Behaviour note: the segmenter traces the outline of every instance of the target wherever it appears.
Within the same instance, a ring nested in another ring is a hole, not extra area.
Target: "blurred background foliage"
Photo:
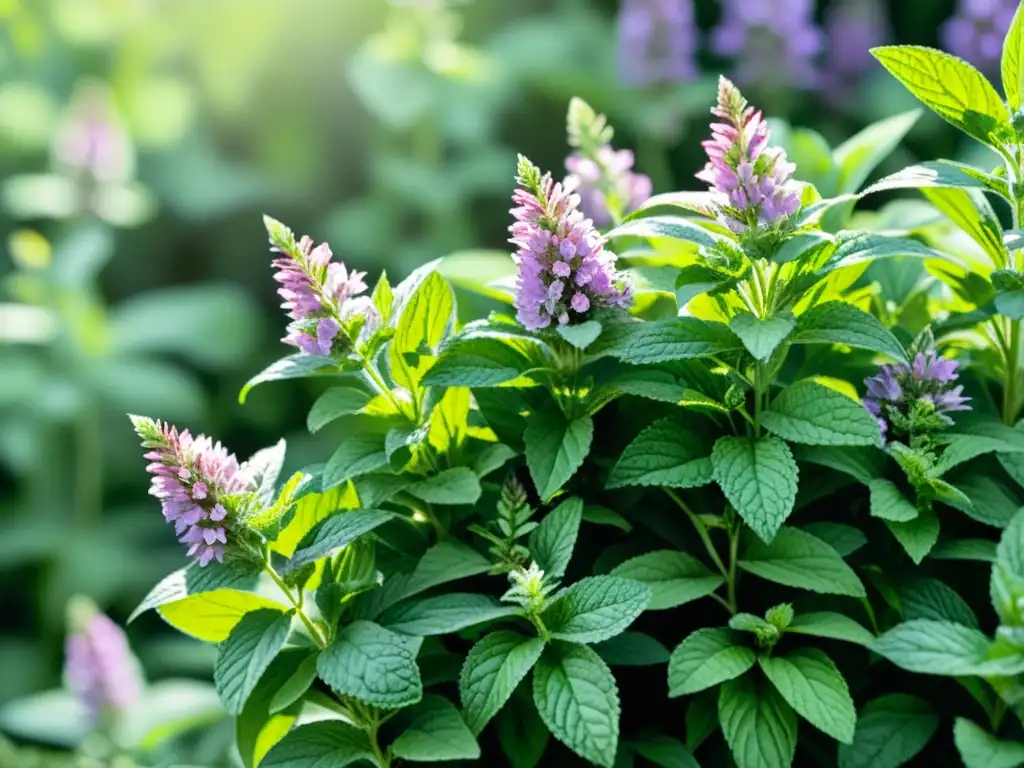
[[[217,436],[245,456],[285,435],[295,467],[325,456],[336,439],[327,429],[312,439],[300,427],[315,384],[285,383],[259,391],[243,409],[235,398],[244,379],[285,352],[260,213],[267,212],[330,245],[350,266],[400,277],[431,258],[464,251],[452,269],[503,269],[492,253],[504,250],[516,151],[558,174],[565,167],[564,115],[570,96],[581,95],[616,125],[616,145],[635,150],[638,170],[652,176],[655,192],[694,187],[716,75],[730,72],[776,123],[776,135],[799,165],[796,177],[815,182],[826,196],[839,191],[830,149],[869,122],[913,108],[911,97],[866,54],[870,45],[897,42],[945,46],[991,73],[1016,0],[474,0],[288,0],[0,0],[0,515],[0,586],[7,605],[0,620],[0,702],[59,684],[64,605],[73,593],[84,593],[121,620],[155,581],[181,563],[181,551],[145,493],[143,462],[124,412],[140,412]],[[167,631],[152,616],[129,628],[131,639],[150,678],[209,675],[212,650]],[[899,169],[917,158],[962,157],[953,129],[925,116],[880,171]],[[907,229],[922,212],[905,203],[887,207],[889,226]],[[901,302],[913,291],[911,282],[889,287]]]

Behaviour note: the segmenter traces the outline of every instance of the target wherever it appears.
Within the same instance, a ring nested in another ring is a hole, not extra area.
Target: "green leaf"
[[[321,768],[328,765],[332,768],[343,768],[360,760],[373,761],[372,748],[365,732],[338,720],[325,720],[300,726],[286,735],[266,756],[260,764],[261,768]]]
[[[343,510],[358,507],[358,498],[349,486],[333,488],[322,493],[307,493],[296,502],[284,528],[279,532],[271,547],[273,551],[287,557],[292,556],[300,542],[321,522],[334,514]]]
[[[965,164],[943,159],[937,161],[927,162],[905,168],[874,183],[863,192],[862,196],[884,191],[903,189],[941,188],[987,190],[999,194],[1005,198],[1009,197],[1009,190],[1004,180]]]
[[[620,514],[604,506],[591,504],[584,507],[582,516],[582,520],[596,525],[604,525],[618,528],[628,534],[633,528],[632,524]]]
[[[795,713],[769,682],[749,675],[724,683],[719,694],[719,718],[724,736],[738,768],[789,768],[794,758],[797,738],[797,722]]]
[[[674,317],[645,322],[623,323],[606,328],[595,349],[634,365],[689,359],[743,350],[742,342],[725,324],[701,320],[693,317]]]
[[[541,614],[543,622],[554,638],[577,643],[596,643],[618,634],[628,627],[646,608],[651,599],[651,589],[647,585],[631,580],[613,576],[595,576],[585,578],[559,593]]]
[[[690,750],[680,742],[667,736],[658,736],[641,742],[633,742],[631,746],[636,752],[647,760],[663,768],[700,768],[700,767]]]
[[[310,410],[307,417],[307,428],[313,434],[329,423],[343,416],[359,413],[372,399],[372,394],[364,389],[355,386],[347,385],[334,387],[325,391],[316,401]]]
[[[382,435],[370,433],[349,435],[328,461],[323,471],[322,486],[325,491],[351,479],[387,468],[389,464]]]
[[[943,213],[976,242],[997,266],[1007,261],[1007,250],[1004,244],[1002,227],[999,218],[984,195],[975,190],[940,188],[921,188],[921,192],[929,202]]]
[[[811,447],[795,446],[794,454],[798,462],[815,464],[827,467],[850,476],[867,486],[871,481],[884,475],[886,466],[886,454],[873,448],[845,446],[817,446]]]
[[[677,306],[683,308],[696,296],[713,291],[724,284],[735,282],[735,278],[728,274],[703,265],[691,264],[680,269],[675,280],[675,290]]]
[[[380,620],[381,624],[392,631],[407,635],[420,636],[441,635],[456,632],[471,626],[516,614],[519,610],[513,606],[501,604],[493,598],[485,595],[462,593],[451,593],[421,600],[401,603],[387,610]]]
[[[214,643],[224,641],[245,614],[264,608],[285,612],[285,606],[275,601],[247,592],[230,589],[218,589],[193,595],[186,598],[161,605],[158,610],[163,619],[181,632],[204,641]]]
[[[729,327],[740,339],[745,347],[756,360],[767,361],[778,347],[789,335],[795,327],[795,319],[788,315],[779,315],[762,319],[748,312],[735,315],[730,322]]]
[[[938,517],[932,508],[924,508],[915,519],[905,522],[897,522],[885,521],[886,525],[915,564],[919,564],[930,551],[937,541],[940,530]]]
[[[1004,91],[1010,112],[1015,112],[1020,109],[1024,92],[1024,13],[1018,5],[1004,42],[1001,61],[1001,76]]]
[[[452,539],[445,539],[430,548],[421,558],[402,593],[402,598],[407,598],[438,585],[488,572],[492,564],[486,557],[470,547]]]
[[[898,590],[904,620],[920,619],[945,620],[975,628],[979,628],[978,620],[971,608],[952,588],[937,579],[927,578],[918,578]]]
[[[582,518],[583,504],[581,498],[575,497],[563,502],[555,509],[546,515],[537,527],[531,532],[529,540],[529,549],[533,558],[547,575],[557,579],[564,576],[575,547]]]
[[[316,678],[317,653],[310,653],[273,695],[269,703],[269,714],[275,714],[288,708],[304,696]]]
[[[965,61],[940,51],[920,46],[886,46],[872,49],[872,53],[892,75],[923,103],[945,120],[969,135],[986,144],[996,145],[1012,136],[1007,109],[993,87],[979,71]]]
[[[996,438],[985,436],[966,434],[947,434],[942,436],[941,441],[945,444],[939,462],[929,473],[932,477],[941,477],[955,467],[965,463],[976,457],[990,453],[1002,451],[1002,456],[1010,457],[1012,462],[1021,451],[1021,447],[1015,445],[1011,446]],[[1024,438],[1024,434],[1013,429],[1007,428],[1011,432]]]
[[[602,326],[597,320],[592,320],[576,325],[558,325],[555,329],[558,335],[574,347],[581,350],[587,349],[602,333]]]
[[[485,477],[503,466],[511,459],[516,456],[516,452],[508,446],[501,443],[490,443],[477,452],[471,468],[481,478]]]
[[[695,220],[673,216],[655,216],[629,221],[611,230],[607,235],[609,241],[620,237],[629,236],[648,238],[666,238],[690,242],[700,247],[713,250],[722,244],[726,247],[736,247],[732,238],[719,234],[698,224]]]
[[[659,641],[643,633],[631,631],[626,631],[620,634],[592,646],[609,666],[654,666],[664,664],[670,659],[669,651]]]
[[[494,715],[503,707],[517,686],[537,662],[544,648],[544,641],[539,638],[529,638],[512,631],[499,631],[487,635],[470,650],[462,669],[459,680],[460,694],[466,722],[472,733],[478,735]]]
[[[191,595],[222,589],[228,589],[242,591],[253,591],[258,586],[260,571],[246,564],[213,562],[202,568],[195,563],[172,573],[159,582],[129,616],[127,623],[131,623],[141,614],[165,604],[181,600]]]
[[[420,701],[422,694],[421,676],[407,638],[371,622],[358,620],[343,628],[331,645],[320,654],[317,664],[318,674],[337,694],[351,696],[363,702],[386,709],[397,709]]]
[[[814,273],[817,277],[822,277],[836,270],[881,259],[902,256],[912,256],[926,259],[939,258],[940,254],[918,241],[907,237],[895,237],[861,230],[840,232],[837,236],[836,247],[825,264]]]
[[[435,271],[429,273],[401,306],[394,335],[389,344],[388,357],[390,371],[394,382],[412,392],[418,391],[420,381],[434,362],[438,348],[454,322],[455,301],[451,288],[440,274]]]
[[[1024,763],[1024,743],[1017,741],[1009,741],[999,740],[971,721],[964,718],[957,718],[954,725],[954,742],[966,768],[1016,768]]]
[[[551,739],[547,728],[537,712],[532,699],[532,691],[528,690],[528,686],[521,686],[516,692],[508,706],[504,707],[497,717],[496,725],[498,740],[511,768],[534,768],[538,766]]]
[[[856,192],[880,162],[896,148],[920,117],[920,110],[912,110],[871,124],[837,147],[834,152],[834,157],[839,169],[839,177],[837,188],[838,194],[847,194]]]
[[[442,386],[491,387],[513,381],[534,365],[527,353],[528,346],[535,346],[534,342],[524,341],[521,337],[494,333],[476,333],[463,337],[455,337],[445,344],[437,361],[423,379],[426,386]]]
[[[283,358],[275,362],[247,381],[239,393],[238,400],[240,404],[244,404],[249,392],[260,384],[272,381],[328,375],[340,375],[341,372],[337,361],[329,357],[312,356],[301,353]]]
[[[1002,534],[996,550],[996,560],[1005,567],[1010,574],[1024,579],[1024,512],[1018,511]]]
[[[850,642],[867,647],[872,643],[875,637],[872,633],[857,622],[843,614],[832,612],[811,612],[809,613],[798,613],[787,628],[786,632],[840,640]]]
[[[524,434],[527,464],[538,493],[543,501],[550,499],[577,471],[590,451],[593,434],[593,422],[588,415],[569,421],[559,412],[546,412],[535,416],[529,422]]]
[[[978,539],[959,539],[944,542],[939,544],[929,553],[932,558],[943,560],[962,560],[995,563],[996,559],[996,546],[992,541]]]
[[[761,414],[761,424],[769,431],[788,441],[811,445],[842,446],[882,446],[882,440],[878,422],[860,403],[832,389],[814,381],[804,380],[786,387],[775,399],[768,410]]]
[[[906,361],[906,354],[897,338],[872,315],[846,303],[835,301],[818,305],[800,316],[789,340],[791,344],[839,344],[882,353],[901,361]]]
[[[431,504],[452,505],[472,505],[478,501],[482,492],[478,476],[468,467],[455,467],[443,471],[422,481],[411,484],[405,490],[410,494]]]
[[[631,486],[648,486],[682,488],[697,487],[711,483],[713,474],[709,446],[701,436],[683,428],[676,418],[667,418],[655,422],[641,432],[626,448],[610,474],[605,487],[612,488]]]
[[[539,714],[553,736],[582,757],[605,768],[612,768],[618,743],[620,704],[615,680],[609,668],[592,649],[578,644],[555,642],[548,646],[537,664],[534,674],[534,700]]]
[[[394,742],[391,749],[394,756],[408,761],[429,762],[459,760],[476,760],[480,758],[480,748],[471,732],[456,709],[445,699],[439,696],[427,696],[413,711],[415,718]]]
[[[901,692],[882,696],[867,703],[860,711],[852,745],[840,745],[838,756],[839,768],[898,768],[914,758],[930,741],[939,725],[939,719],[931,705],[927,701]]]
[[[986,661],[990,641],[979,630],[952,622],[921,619],[915,619],[899,624],[874,641],[871,649],[900,668],[919,673],[952,676],[981,675],[998,667]]]
[[[723,577],[712,572],[700,561],[682,552],[667,550],[660,550],[629,559],[615,568],[610,574],[646,584],[651,588],[653,597],[647,607],[648,610],[662,610],[675,607],[711,594],[724,583]]]
[[[907,499],[893,482],[880,478],[876,478],[867,483],[870,490],[870,512],[872,516],[891,522],[907,522],[916,519],[919,514],[917,507]]]
[[[744,437],[723,437],[715,443],[711,457],[716,479],[726,497],[743,519],[762,540],[770,542],[793,509],[796,497],[798,468],[787,445],[775,437],[748,438]]]
[[[810,534],[795,528],[783,527],[769,545],[754,539],[738,563],[740,568],[761,578],[788,586],[820,593],[864,597],[866,593],[860,579],[832,547]]]
[[[761,655],[758,660],[761,668],[778,691],[796,712],[817,728],[842,743],[850,744],[853,740],[857,714],[845,680],[831,659],[823,652],[815,648],[802,648],[790,652],[784,656],[773,656]]]
[[[278,571],[283,575],[316,561],[343,548],[361,536],[396,518],[395,514],[381,510],[367,509],[356,509],[341,512],[326,519],[303,538],[294,554]]]
[[[310,653],[304,649],[284,649],[271,663],[247,701],[241,715],[235,721],[235,738],[244,768],[253,768],[261,763],[267,753],[286,736],[296,721],[302,705],[296,702],[282,711],[272,712],[270,705],[280,690],[295,674]]]
[[[229,636],[219,647],[214,668],[214,680],[218,693],[228,713],[236,716],[241,713],[246,702],[259,680],[286,641],[291,625],[291,614],[271,609],[261,609],[246,614],[232,630]]]
[[[833,548],[844,558],[849,556],[867,544],[867,539],[859,529],[843,524],[823,521],[811,523],[805,526],[803,530],[824,542]]]
[[[669,698],[696,693],[741,676],[756,663],[755,653],[747,646],[735,644],[731,630],[718,628],[704,628],[695,631],[683,640],[673,651],[668,664]]]

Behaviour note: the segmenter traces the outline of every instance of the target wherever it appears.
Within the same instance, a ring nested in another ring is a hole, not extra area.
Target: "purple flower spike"
[[[696,78],[695,54],[698,41],[692,0],[622,0],[618,20],[618,41],[621,76],[626,84],[643,86],[661,83],[684,82]]]
[[[825,32],[827,39],[824,79],[828,96],[847,100],[855,95],[852,91],[856,86],[862,75],[875,69],[877,64],[869,49],[886,43],[893,37],[885,6],[880,0],[839,0],[829,6],[825,19]]]
[[[615,255],[604,250],[604,240],[579,210],[580,197],[564,184],[554,182],[550,174],[541,175],[539,169],[520,157],[518,181],[521,187],[514,192],[512,214],[516,221],[510,226],[511,242],[518,248],[514,258],[519,266],[517,308],[519,321],[529,330],[540,330],[556,322],[563,325],[583,321],[590,310],[597,307],[628,307],[632,302],[631,289],[614,269]]]
[[[960,0],[955,15],[945,22],[940,29],[940,41],[945,49],[971,63],[979,69],[986,72],[999,71],[1003,42],[1020,0]]]
[[[144,448],[148,449],[144,456],[150,463],[146,470],[153,476],[149,493],[160,500],[165,521],[173,523],[180,542],[187,547],[187,555],[194,558],[200,566],[205,566],[215,559],[222,563],[229,540],[228,535],[235,520],[232,511],[235,498],[242,494],[255,490],[255,482],[227,449],[203,435],[193,438],[188,430],[178,431],[176,427],[146,418],[133,416],[132,420]]]
[[[575,152],[566,158],[566,168],[570,174],[565,183],[575,188],[580,196],[580,209],[598,228],[605,228],[615,223],[609,207],[609,196],[613,197],[621,214],[629,213],[644,203],[651,196],[652,184],[649,176],[633,173],[634,155],[628,150],[617,151],[605,144],[596,150],[594,157],[587,157],[581,152]]]

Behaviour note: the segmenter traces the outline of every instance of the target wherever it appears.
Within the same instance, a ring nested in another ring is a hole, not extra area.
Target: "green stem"
[[[382,750],[379,744],[378,738],[378,734],[380,723],[375,721],[365,730],[369,739],[375,760],[380,768],[389,768],[391,763],[391,757],[389,751]]]
[[[706,525],[672,489],[662,488],[665,492],[688,517],[694,526],[706,549],[710,558],[724,577],[728,580],[729,576],[729,571],[721,559],[711,539]]]
[[[736,567],[738,558],[739,526],[729,532],[729,562],[727,578],[727,584],[728,606],[731,613],[734,614],[738,611],[737,592],[737,574]]]
[[[1020,379],[1021,325],[1020,321],[1010,320],[1009,339],[1005,363],[1005,379],[1003,405],[1003,419],[1006,424],[1012,426],[1016,421],[1018,397],[1018,391]]]
[[[276,572],[274,568],[270,565],[269,560],[265,562],[265,570],[273,581],[285,595],[296,611],[296,613],[307,629],[315,642],[320,649],[324,649],[328,646],[328,642],[319,629],[302,608],[302,602],[294,596],[292,591]]]

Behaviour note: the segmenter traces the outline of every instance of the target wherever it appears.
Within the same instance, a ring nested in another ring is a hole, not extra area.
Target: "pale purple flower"
[[[68,608],[69,630],[65,643],[65,681],[72,694],[85,705],[96,720],[106,713],[123,711],[137,704],[141,694],[142,680],[137,662],[132,654],[125,635],[122,629],[85,598],[73,598]]]
[[[824,48],[824,34],[813,22],[814,0],[723,0],[722,22],[711,32],[711,48],[715,54],[735,60],[733,78],[742,85],[757,85],[775,87],[786,85],[809,89],[818,88],[821,76],[815,60]]]
[[[711,125],[712,139],[702,142],[710,160],[696,176],[710,185],[721,222],[738,234],[760,227],[774,227],[783,224],[786,217],[796,212],[800,206],[799,196],[791,181],[795,165],[787,161],[785,152],[778,148],[768,147],[769,129],[760,112],[750,107],[737,88],[723,76],[719,83],[718,103],[711,112],[722,121]]]
[[[570,174],[565,183],[575,188],[580,197],[580,210],[601,229],[614,224],[613,207],[620,216],[631,212],[644,203],[651,195],[652,184],[648,175],[633,173],[634,155],[630,150],[614,150],[610,145],[602,145],[591,158],[578,150],[566,158],[566,168]]]
[[[885,4],[880,0],[836,0],[829,7],[825,17],[826,51],[824,71],[824,83],[830,96],[854,97],[852,91],[864,73],[877,69],[877,62],[871,54],[869,49],[886,43],[893,37]]]
[[[620,70],[624,83],[640,86],[687,81],[696,78],[695,55],[698,39],[692,0],[622,0],[618,18],[618,43]]]
[[[884,438],[892,429],[901,433],[927,432],[931,425],[917,423],[921,417],[915,414],[915,405],[922,404],[929,406],[926,410],[938,415],[940,426],[953,424],[947,413],[970,410],[969,398],[964,396],[962,385],[956,385],[959,365],[957,361],[939,356],[933,349],[917,354],[910,364],[898,363],[882,365],[875,376],[865,379],[866,395],[862,401],[866,409],[877,418]]]
[[[990,72],[999,71],[1003,42],[1020,0],[960,0],[955,15],[945,22],[939,30],[940,43],[948,51],[966,60],[982,71]]]
[[[563,325],[584,320],[587,312],[596,307],[625,307],[632,303],[631,289],[614,269],[615,255],[604,250],[604,240],[579,209],[580,199],[567,185],[554,182],[550,174],[540,175],[540,170],[521,157],[519,179],[521,187],[514,192],[512,214],[515,220],[510,229],[511,241],[517,248],[515,256],[519,269],[516,305],[519,322],[532,331],[548,327],[553,321]]]
[[[124,181],[132,174],[133,154],[130,138],[120,122],[111,99],[104,87],[94,83],[79,87],[62,124],[57,130],[53,151],[58,163],[71,171],[89,174],[97,181]]]
[[[194,558],[200,566],[205,566],[214,559],[223,562],[229,534],[234,523],[232,507],[238,495],[255,490],[255,482],[227,449],[203,434],[193,438],[188,430],[178,431],[176,427],[142,417],[131,417],[144,448],[149,450],[143,455],[150,462],[146,470],[153,476],[149,493],[160,500],[165,521],[173,525],[181,543],[187,547],[187,555]]]

